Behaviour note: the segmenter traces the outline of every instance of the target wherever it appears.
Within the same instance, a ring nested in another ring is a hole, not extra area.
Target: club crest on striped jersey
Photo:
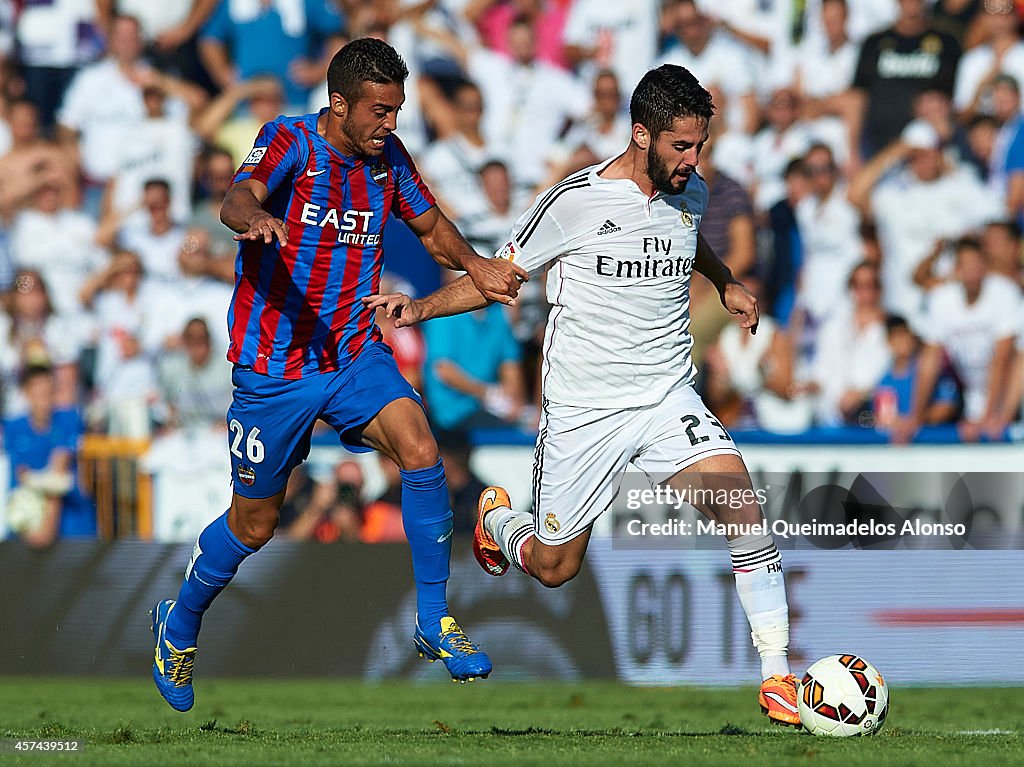
[[[685,203],[683,203],[680,208],[680,217],[684,226],[688,228],[692,228],[694,223],[693,215],[688,209]]]
[[[370,174],[372,179],[378,186],[383,187],[386,183],[388,175],[388,167],[382,162],[378,161],[370,170]]]

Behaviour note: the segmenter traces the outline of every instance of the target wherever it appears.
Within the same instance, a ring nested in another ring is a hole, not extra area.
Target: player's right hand
[[[382,307],[386,318],[394,318],[394,327],[402,327],[416,324],[424,319],[424,314],[418,302],[404,293],[393,293],[389,294],[376,294],[362,298],[365,307],[374,310]]]
[[[477,289],[487,300],[512,305],[522,284],[529,280],[529,273],[519,265],[502,258],[481,258],[474,259],[465,265],[466,270]]]
[[[287,244],[288,240],[287,229],[282,221],[261,210],[248,220],[249,227],[247,231],[234,236],[235,241],[257,241],[262,239],[265,244],[270,244],[276,238],[282,246]]]

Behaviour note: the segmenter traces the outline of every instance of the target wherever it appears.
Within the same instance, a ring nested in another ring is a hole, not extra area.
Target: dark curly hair
[[[338,92],[350,103],[357,102],[362,93],[363,83],[368,82],[383,84],[395,83],[402,84],[409,75],[408,67],[396,50],[387,43],[378,39],[366,37],[354,40],[342,47],[333,58],[328,69],[328,93]]]
[[[698,117],[710,120],[715,110],[710,93],[702,87],[695,76],[681,65],[664,64],[647,72],[634,90],[630,103],[630,116],[632,123],[643,125],[654,137],[671,127],[674,120],[681,117]]]

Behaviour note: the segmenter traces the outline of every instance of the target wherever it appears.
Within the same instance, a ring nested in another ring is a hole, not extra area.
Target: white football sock
[[[747,535],[728,541],[739,600],[751,627],[751,638],[761,658],[762,680],[776,674],[785,676],[790,673],[788,661],[789,627],[788,608],[781,557],[771,535]]]
[[[498,507],[489,511],[484,518],[484,527],[496,541],[505,557],[522,572],[528,572],[522,560],[522,548],[526,541],[534,535],[533,518],[532,514],[520,511],[514,511],[506,507]]]

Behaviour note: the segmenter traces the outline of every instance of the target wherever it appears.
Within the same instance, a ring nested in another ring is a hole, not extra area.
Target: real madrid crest
[[[680,210],[680,215],[683,225],[688,228],[692,228],[694,223],[692,215],[685,204],[682,204]]]
[[[920,49],[924,52],[930,54],[939,54],[942,52],[943,46],[941,38],[936,35],[927,35],[922,40],[920,44]]]
[[[544,524],[547,531],[552,534],[557,533],[560,529],[560,523],[557,519],[554,513],[548,513],[545,518]]]
[[[388,176],[388,168],[383,162],[379,162],[370,169],[370,174],[373,181],[379,186],[383,187],[386,183]]]

